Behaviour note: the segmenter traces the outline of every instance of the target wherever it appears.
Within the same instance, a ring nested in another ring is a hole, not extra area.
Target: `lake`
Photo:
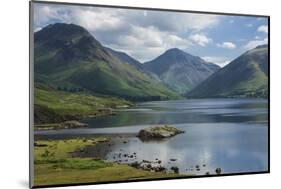
[[[55,138],[68,138],[80,136],[85,136],[89,137],[97,135],[101,135],[112,136],[113,144],[106,155],[106,159],[110,161],[118,161],[125,163],[146,160],[150,161],[161,160],[161,164],[169,170],[175,166],[179,168],[179,172],[183,174],[188,174],[205,175],[207,171],[213,175],[216,168],[221,168],[223,173],[259,172],[268,170],[268,102],[264,99],[186,99],[188,100],[163,101],[139,103],[133,108],[118,110],[114,116],[107,116],[95,118],[88,118],[81,121],[89,124],[89,128],[63,130],[35,131],[36,139]],[[161,125],[168,124],[185,131],[186,132],[165,140],[144,142],[135,137],[138,131],[143,128],[155,125]],[[120,152],[123,154],[132,154],[136,152],[137,156],[133,158],[117,157]]]

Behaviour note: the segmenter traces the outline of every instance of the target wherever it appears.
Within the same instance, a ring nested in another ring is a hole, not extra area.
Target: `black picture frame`
[[[62,2],[33,0],[29,2],[29,188],[39,188],[62,187],[72,186],[95,185],[103,184],[124,183],[152,181],[171,180],[180,179],[203,178],[221,177],[230,176],[248,175],[261,174],[266,174],[270,173],[270,110],[270,16],[268,15],[251,14],[235,13],[218,12],[198,11],[175,9],[152,8],[148,7],[137,7],[129,6],[111,5],[93,4]],[[32,3],[42,4],[63,5],[69,5],[91,7],[112,8],[116,8],[138,10],[150,10],[168,12],[172,12],[193,13],[198,14],[221,15],[237,16],[256,17],[262,17],[268,19],[268,54],[269,52],[268,61],[268,170],[259,172],[252,172],[230,173],[223,173],[219,175],[203,175],[183,177],[164,178],[142,179],[123,181],[94,182],[90,183],[64,184],[46,185],[34,186],[32,182],[33,177],[34,173],[33,151],[34,147],[34,135],[33,131],[34,127],[33,120],[33,96],[33,84],[34,86],[33,74],[34,70],[33,69],[34,60],[33,55],[33,10]]]

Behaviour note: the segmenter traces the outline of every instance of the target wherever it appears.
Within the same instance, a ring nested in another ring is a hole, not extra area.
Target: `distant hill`
[[[220,67],[212,63],[207,62],[197,56],[194,56],[176,48],[168,50],[153,60],[148,62],[144,63],[144,67],[148,70],[154,73],[167,85],[172,89],[178,93],[183,94],[189,91],[195,87],[204,80],[220,68]]]
[[[172,99],[180,97],[160,82],[153,79],[137,69],[135,66],[123,62],[111,52],[110,52],[85,29],[79,26],[72,24],[57,23],[49,25],[34,34],[34,60],[35,82],[44,83],[66,91],[87,90],[96,93],[120,97],[132,100],[151,100]]]
[[[268,45],[262,45],[248,51],[237,58],[230,63],[226,66],[212,75],[193,90],[185,95],[188,97],[195,97],[199,98],[210,97],[267,97],[268,95]]]

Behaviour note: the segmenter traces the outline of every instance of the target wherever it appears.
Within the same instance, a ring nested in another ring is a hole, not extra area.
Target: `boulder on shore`
[[[168,138],[176,135],[182,133],[184,133],[184,131],[178,129],[171,126],[165,125],[163,126],[159,126],[151,127],[140,130],[137,136],[138,137],[143,140],[147,140],[158,139]]]

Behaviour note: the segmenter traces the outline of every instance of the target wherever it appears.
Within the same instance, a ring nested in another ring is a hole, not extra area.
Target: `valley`
[[[94,37],[94,35],[81,26],[73,24],[55,23],[46,26],[34,34],[34,160],[35,182],[36,186],[83,183],[100,183],[110,181],[120,181],[162,178],[174,178],[201,175],[211,175],[266,171],[267,153],[268,101],[268,45],[262,45],[247,51],[222,68],[216,64],[177,48],[169,48],[150,61],[141,62],[124,52],[105,46]],[[139,131],[147,131],[162,126],[167,129],[181,133],[177,136],[155,140],[142,140],[138,136]]]

